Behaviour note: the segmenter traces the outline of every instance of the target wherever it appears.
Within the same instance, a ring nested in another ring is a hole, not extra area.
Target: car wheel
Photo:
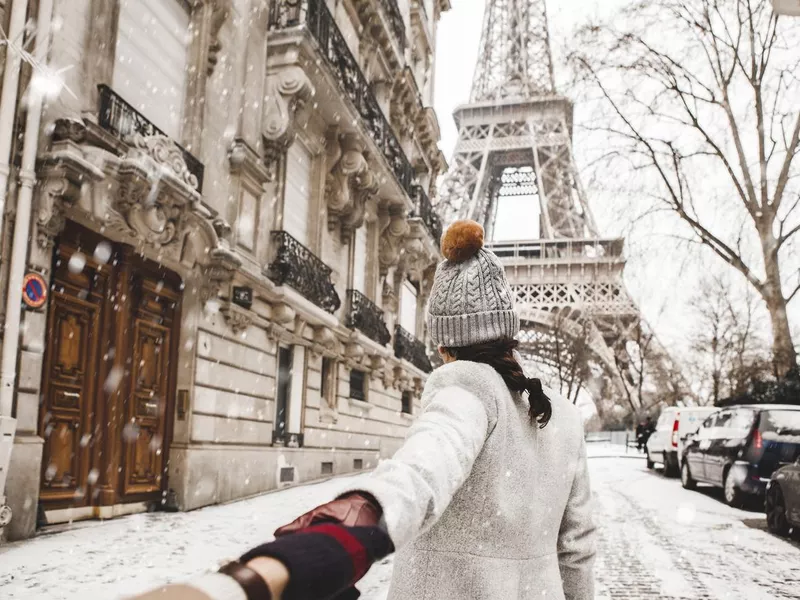
[[[723,483],[724,498],[727,504],[732,507],[738,508],[743,505],[744,495],[742,491],[737,487],[733,477],[731,475],[731,469],[729,468],[725,473]]]
[[[781,488],[776,483],[769,491],[766,497],[765,508],[768,530],[774,534],[785,537],[789,534],[790,526],[786,516],[786,503]]]
[[[688,464],[686,461],[684,461],[681,468],[681,481],[683,488],[688,490],[692,490],[696,489],[697,483],[693,478]]]
[[[672,464],[668,459],[667,453],[665,451],[662,458],[663,460],[664,470],[663,472],[666,477],[674,477],[677,475],[676,470]]]

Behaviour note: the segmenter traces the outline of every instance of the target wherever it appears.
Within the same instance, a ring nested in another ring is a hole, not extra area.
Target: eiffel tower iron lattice
[[[592,369],[580,384],[590,392],[601,416],[616,403],[629,413],[641,409],[641,395],[632,399],[631,386],[638,386],[629,343],[645,336],[651,343],[648,362],[663,373],[672,370],[669,358],[649,331],[624,287],[622,275],[625,264],[623,238],[602,239],[590,210],[574,164],[572,145],[572,102],[555,91],[545,0],[487,0],[479,53],[469,103],[454,110],[458,136],[450,169],[442,182],[437,210],[446,223],[465,217],[484,224],[488,240],[494,240],[498,208],[504,198],[523,197],[539,204],[539,223],[530,223],[530,239],[506,242],[490,241],[487,245],[503,261],[523,322],[520,351],[526,358],[550,365],[560,360],[559,340],[585,339],[592,356]]]

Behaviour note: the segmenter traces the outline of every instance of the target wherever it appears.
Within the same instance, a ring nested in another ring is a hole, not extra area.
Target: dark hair
[[[546,426],[552,415],[552,408],[550,400],[543,391],[542,384],[539,379],[526,377],[521,366],[514,356],[513,352],[518,345],[518,341],[511,339],[502,339],[466,347],[442,348],[450,355],[457,360],[462,360],[487,364],[495,369],[502,377],[508,388],[514,392],[528,392],[530,423],[537,423],[540,429]]]

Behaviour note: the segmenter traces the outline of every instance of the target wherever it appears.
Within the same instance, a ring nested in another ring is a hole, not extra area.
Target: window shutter
[[[309,227],[310,205],[312,182],[312,155],[300,142],[295,142],[289,149],[287,156],[286,183],[284,195],[283,224],[283,229],[304,245],[309,246]]]
[[[167,135],[177,141],[180,137],[188,62],[188,44],[190,17],[187,10],[179,0],[121,0],[119,10],[119,24],[112,86],[115,91]]]
[[[362,226],[355,231],[354,238],[353,279],[353,288],[364,294],[368,297],[371,295],[365,291],[366,285],[367,245],[367,226]]]
[[[409,281],[405,281],[402,286],[401,293],[401,327],[413,335],[416,335],[417,309],[417,292],[414,286]]]

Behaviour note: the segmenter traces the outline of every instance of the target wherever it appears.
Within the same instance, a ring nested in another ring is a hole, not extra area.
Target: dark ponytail
[[[509,339],[503,339],[466,347],[444,348],[447,353],[457,360],[463,360],[487,364],[495,369],[502,377],[508,388],[514,392],[528,392],[530,423],[537,423],[540,429],[546,426],[552,415],[552,407],[549,399],[543,391],[542,384],[539,379],[526,377],[519,363],[513,353],[519,343],[515,340]]]

